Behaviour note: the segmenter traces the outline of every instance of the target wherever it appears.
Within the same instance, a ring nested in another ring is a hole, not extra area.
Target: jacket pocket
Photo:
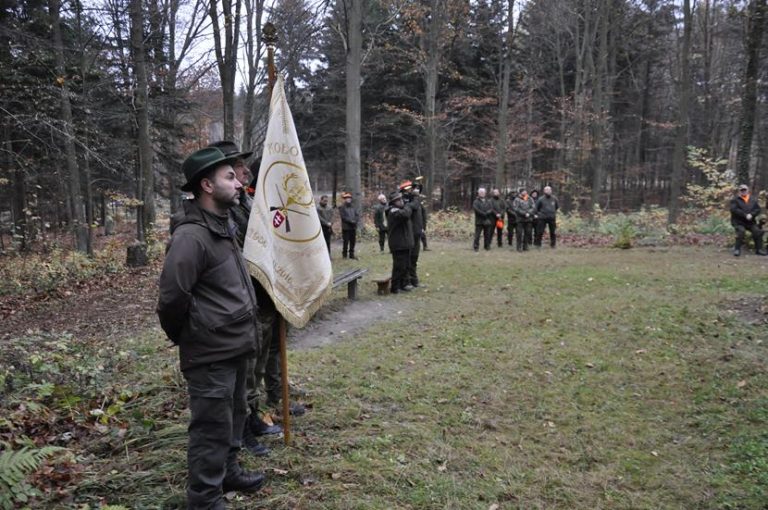
[[[223,334],[233,334],[237,335],[250,327],[254,321],[254,308],[250,305],[244,305],[227,315],[219,318],[216,322],[208,327],[210,331]]]

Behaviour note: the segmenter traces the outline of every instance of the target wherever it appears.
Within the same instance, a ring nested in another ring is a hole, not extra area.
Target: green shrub
[[[733,228],[725,214],[710,214],[695,224],[693,228],[696,233],[707,235],[727,235],[733,233]]]
[[[614,240],[613,246],[622,249],[628,249],[632,247],[633,241],[638,235],[638,231],[633,223],[631,218],[623,214],[607,217],[601,224],[600,229],[602,233],[613,236]]]

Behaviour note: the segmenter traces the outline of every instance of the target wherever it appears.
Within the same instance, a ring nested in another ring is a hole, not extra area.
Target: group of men
[[[493,188],[489,199],[485,188],[479,188],[473,206],[475,221],[475,230],[473,244],[473,250],[479,251],[480,236],[483,235],[483,245],[485,250],[491,250],[494,230],[496,234],[498,247],[504,245],[502,241],[505,215],[507,219],[507,242],[511,247],[514,234],[517,252],[527,251],[532,244],[540,249],[545,229],[549,230],[550,248],[556,248],[556,217],[559,206],[558,199],[553,195],[551,186],[545,186],[541,197],[536,189],[529,193],[525,188],[520,188],[517,194],[510,193],[505,199],[501,197],[500,189]]]
[[[351,193],[345,191],[342,195],[342,205],[338,208],[342,233],[342,258],[358,260],[355,252],[357,233],[361,218],[360,210],[354,207]],[[415,200],[419,203],[421,212],[412,220],[415,224],[419,240],[424,250],[428,249],[426,233],[427,213],[420,200],[422,187],[417,176],[414,183],[407,181],[400,186],[400,192],[403,196],[405,201]],[[373,207],[374,225],[377,231],[379,248],[383,253],[388,236],[387,213],[390,206],[388,198],[383,194],[378,194],[377,202]],[[327,195],[322,195],[316,207],[322,230],[329,254],[331,253],[331,241],[333,233],[334,209],[330,204]],[[415,260],[418,261],[419,249],[415,250]],[[415,266],[413,272],[415,276]],[[418,279],[414,277],[418,284]]]
[[[251,152],[241,152],[234,142],[221,141],[193,153],[183,162],[182,169],[187,181],[181,190],[193,193],[194,199],[183,201],[183,209],[171,219],[171,235],[159,284],[158,314],[161,325],[168,337],[179,349],[180,367],[187,383],[191,415],[188,430],[188,476],[187,499],[189,509],[225,509],[223,494],[229,491],[254,492],[264,485],[264,474],[242,470],[237,458],[243,445],[252,455],[263,456],[270,450],[258,442],[256,436],[281,433],[283,428],[272,423],[264,406],[276,408],[280,400],[279,315],[268,293],[248,272],[242,253],[252,202],[246,190],[259,166],[247,166]],[[304,407],[293,403],[290,408],[292,414],[303,415]]]
[[[352,194],[345,191],[342,195],[343,204],[338,208],[341,222],[342,234],[342,258],[358,260],[355,254],[357,231],[361,216],[359,210],[353,206]],[[334,217],[334,209],[329,203],[327,195],[322,195],[318,204],[316,207],[322,230],[329,254],[331,254],[331,240],[333,232],[332,228]]]

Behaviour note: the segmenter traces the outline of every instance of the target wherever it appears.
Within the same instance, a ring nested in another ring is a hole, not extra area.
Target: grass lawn
[[[307,509],[562,509],[768,508],[768,298],[768,260],[748,255],[735,260],[726,250],[693,248],[647,249],[547,249],[520,254],[502,248],[474,254],[469,243],[435,243],[420,259],[420,274],[426,287],[405,295],[378,297],[370,278],[362,282],[360,300],[392,299],[399,304],[389,317],[372,316],[370,327],[329,346],[289,352],[291,377],[309,391],[313,410],[294,421],[294,445],[286,449],[278,439],[268,441],[274,452],[266,459],[243,457],[248,466],[267,471],[270,485],[259,494],[230,500],[232,508]],[[101,367],[99,388],[117,408],[107,418],[90,416],[77,406],[70,406],[70,421],[83,429],[83,440],[69,445],[77,468],[64,495],[51,494],[41,507],[112,504],[133,508],[175,508],[183,501],[186,410],[183,380],[176,367],[175,350],[168,349],[158,328],[149,323],[146,330],[114,346],[106,345],[82,355],[80,367]],[[359,262],[334,260],[336,271],[362,265],[375,274],[388,272],[391,259],[366,242]],[[42,412],[66,415],[60,399],[28,392],[11,395],[4,404],[17,412],[19,403],[36,401]],[[54,342],[31,335],[17,343]],[[29,384],[40,382],[31,371]]]

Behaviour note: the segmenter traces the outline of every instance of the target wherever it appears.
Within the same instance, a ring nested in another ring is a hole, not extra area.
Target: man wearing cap
[[[256,491],[264,484],[264,475],[244,471],[236,460],[247,414],[246,393],[247,362],[256,350],[258,342],[257,303],[253,287],[236,239],[236,226],[230,221],[229,210],[238,204],[242,186],[232,166],[234,159],[228,158],[219,148],[209,147],[191,154],[181,166],[187,180],[181,190],[193,192],[195,199],[184,202],[184,214],[174,226],[159,283],[158,314],[161,326],[171,341],[179,347],[180,367],[187,382],[191,415],[188,431],[188,509],[225,509],[223,493],[229,491]]]
[[[342,226],[343,245],[342,256],[345,260],[348,255],[350,259],[358,259],[355,255],[356,236],[356,232],[360,218],[360,213],[354,206],[352,202],[352,195],[348,192],[344,192],[342,196],[344,203],[339,209]]]
[[[383,194],[379,194],[377,198],[378,203],[374,205],[374,224],[378,234],[378,240],[380,248],[380,252],[383,252],[387,234],[386,218],[387,200],[386,196]]]
[[[318,215],[321,225],[322,231],[327,247],[329,255],[331,251],[330,242],[331,244],[333,217],[333,208],[329,205],[328,196],[326,195],[321,195],[317,210]]]
[[[492,191],[492,195],[490,201],[495,217],[493,221],[494,225],[493,226],[496,232],[497,242],[498,247],[502,247],[503,243],[502,239],[503,233],[503,224],[506,205],[505,201],[501,197],[499,189],[495,188]]]
[[[767,255],[763,248],[763,231],[758,227],[756,217],[760,214],[761,210],[756,197],[751,195],[749,188],[746,184],[741,184],[738,189],[738,195],[732,199],[730,204],[731,222],[736,231],[736,239],[733,251],[733,255],[737,257],[741,255],[741,250],[745,237],[745,233],[747,230],[751,233],[755,246],[756,255]]]
[[[414,288],[409,284],[410,253],[414,243],[414,236],[411,221],[413,203],[404,204],[402,192],[391,192],[389,199],[390,206],[387,212],[388,240],[393,262],[390,287],[393,294],[410,291]]]
[[[493,210],[492,205],[486,196],[486,189],[482,187],[478,189],[477,196],[473,203],[473,208],[475,215],[475,231],[473,244],[473,248],[476,253],[479,249],[479,242],[480,234],[483,234],[485,250],[490,250],[493,232],[493,221],[495,221],[495,214]]]

